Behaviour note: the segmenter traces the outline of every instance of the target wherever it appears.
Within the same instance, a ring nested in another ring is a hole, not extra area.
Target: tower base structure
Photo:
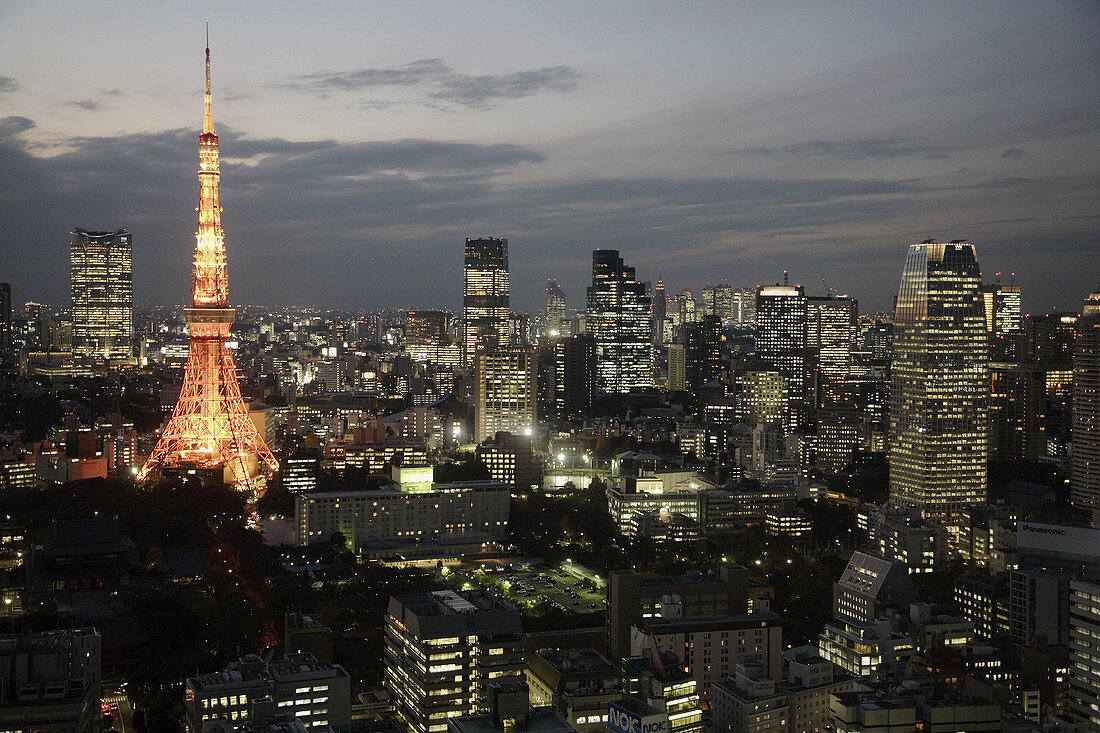
[[[262,494],[267,480],[278,468],[278,463],[260,435],[241,396],[232,353],[226,345],[235,313],[232,308],[187,308],[186,315],[190,332],[189,355],[185,367],[183,384],[175,410],[152,453],[137,477],[138,483],[164,476],[197,476],[206,483],[225,483],[258,495]]]

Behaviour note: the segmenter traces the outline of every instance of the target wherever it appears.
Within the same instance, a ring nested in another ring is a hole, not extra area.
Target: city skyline
[[[222,113],[235,302],[350,307],[457,307],[462,291],[454,285],[465,237],[498,236],[510,239],[514,308],[538,313],[547,277],[557,279],[574,308],[582,300],[592,248],[619,249],[644,281],[662,274],[672,290],[727,279],[733,286],[777,283],[784,268],[813,295],[823,279],[871,311],[890,307],[902,248],[925,239],[967,239],[982,248],[985,274],[1016,272],[1026,312],[1077,308],[1100,267],[1095,220],[1097,142],[1093,6],[1078,3],[929,5],[711,6],[681,12],[668,5],[650,5],[627,17],[619,3],[552,13],[485,5],[384,7],[365,11],[329,5],[302,18],[279,6],[263,19],[231,7],[210,18],[227,91]],[[72,226],[134,232],[134,304],[179,304],[186,298],[193,161],[188,111],[197,92],[188,71],[206,15],[120,3],[99,11],[24,5],[0,10],[10,59],[0,71],[2,183],[0,235],[16,300],[66,303],[65,251]],[[77,65],[61,44],[78,28],[87,36],[125,35],[128,44],[105,44]],[[470,54],[468,38],[492,37],[497,54]],[[354,31],[374,30],[365,48]]]

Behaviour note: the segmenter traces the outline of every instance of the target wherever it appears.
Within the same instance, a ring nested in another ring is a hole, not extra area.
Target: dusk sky
[[[514,309],[540,311],[546,277],[558,278],[572,308],[582,307],[593,247],[617,248],[642,279],[663,278],[671,290],[725,280],[735,286],[776,282],[785,268],[813,294],[828,285],[859,298],[863,312],[890,306],[908,244],[928,238],[972,240],[985,274],[1016,272],[1026,311],[1075,310],[1100,280],[1100,4],[1089,2],[587,2],[206,3],[6,2],[0,5],[0,279],[12,283],[15,300],[68,304],[68,232],[75,227],[133,232],[135,304],[182,303],[188,298],[197,200],[197,135],[201,127],[204,21],[210,19],[215,127],[221,136],[222,194],[232,303],[356,307],[459,307],[464,237],[494,235],[509,238]]]

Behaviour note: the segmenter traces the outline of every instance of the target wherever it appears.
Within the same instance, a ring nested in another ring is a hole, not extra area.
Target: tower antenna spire
[[[204,109],[203,133],[213,133],[212,114],[211,80],[210,65],[209,30],[209,20],[206,23],[206,50],[205,86]]]

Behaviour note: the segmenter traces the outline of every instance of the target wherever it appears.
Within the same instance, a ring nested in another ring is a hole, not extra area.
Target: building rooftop
[[[577,733],[577,729],[557,715],[551,707],[529,708],[526,720],[518,721],[514,726],[510,726],[506,729],[515,733],[526,731],[534,733]],[[486,714],[455,717],[448,720],[450,729],[462,733],[485,733],[505,730],[504,726],[494,722],[491,715]]]
[[[646,632],[668,634],[713,629],[723,629],[733,627],[744,627],[748,628],[782,626],[782,619],[777,613],[769,612],[760,614],[729,615],[694,618],[662,618],[658,617],[643,619],[634,625]]]

